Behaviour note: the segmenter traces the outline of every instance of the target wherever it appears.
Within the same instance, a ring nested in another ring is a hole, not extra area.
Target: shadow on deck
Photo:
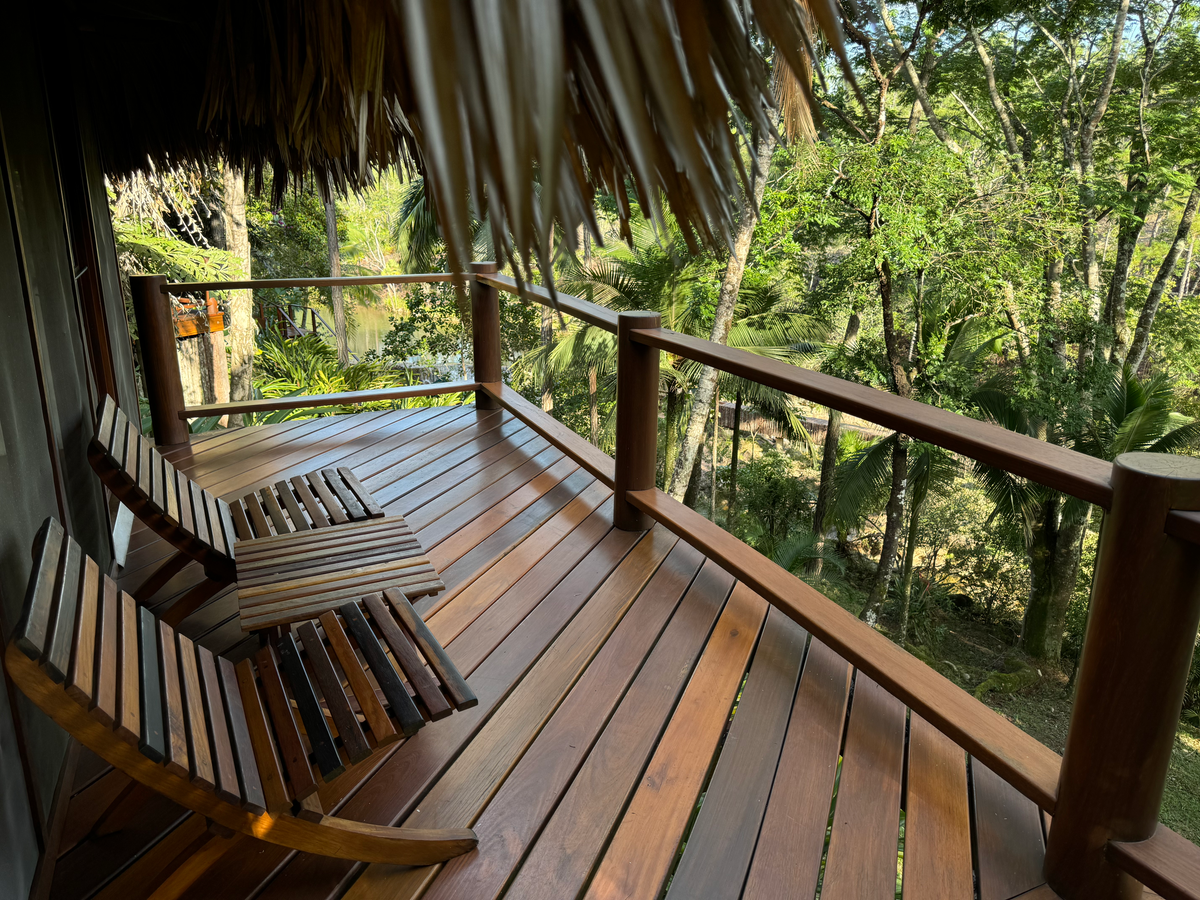
[[[202,485],[228,498],[316,467],[349,465],[391,514],[405,515],[448,588],[416,605],[480,698],[479,706],[422,730],[325,788],[325,806],[350,819],[418,827],[473,826],[480,849],[443,866],[420,869],[346,863],[209,831],[202,819],[139,787],[87,754],[78,771],[52,894],[56,898],[334,898],[655,898],[715,898],[812,897],[820,882],[823,900],[891,899],[902,877],[905,898],[1053,898],[1041,876],[1045,822],[1037,807],[691,546],[660,526],[642,535],[613,529],[611,491],[512,415],[462,406],[358,414],[244,429],[197,440],[167,458]],[[231,589],[188,617],[179,630],[213,650],[236,658],[258,647],[241,630]],[[124,582],[136,585],[170,550],[145,529],[134,532]],[[202,577],[193,563],[159,593],[159,613]]]

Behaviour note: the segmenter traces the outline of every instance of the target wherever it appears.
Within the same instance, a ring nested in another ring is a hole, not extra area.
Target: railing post
[[[189,439],[188,423],[178,415],[184,408],[183,392],[176,347],[175,329],[169,298],[162,290],[168,281],[161,275],[130,276],[130,287],[141,352],[143,375],[155,441],[159,446],[187,443]]]
[[[482,283],[472,276],[471,283],[474,379],[481,383],[498,383],[502,381],[499,300],[497,288]],[[499,409],[499,403],[489,394],[481,389],[476,391],[476,409]],[[499,271],[496,261],[470,263],[471,275],[494,274]]]
[[[1107,862],[1104,848],[1109,841],[1135,842],[1149,838],[1155,830],[1200,616],[1200,549],[1163,533],[1169,509],[1200,509],[1200,460],[1166,454],[1130,453],[1119,456],[1112,469],[1113,503],[1102,528],[1084,647],[1044,868],[1048,885],[1066,900],[1132,900],[1142,895],[1142,885]]]
[[[632,329],[661,327],[661,317],[657,312],[620,312],[617,325],[618,363],[617,381],[616,442],[614,485],[614,523],[617,528],[629,531],[644,531],[653,525],[653,520],[628,502],[626,492],[653,489],[656,485],[656,469],[659,387],[659,350],[633,341],[630,335]]]

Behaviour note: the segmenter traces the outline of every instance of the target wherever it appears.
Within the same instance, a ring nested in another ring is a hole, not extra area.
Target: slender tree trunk
[[[908,480],[908,437],[898,434],[892,453],[892,475],[886,511],[886,522],[882,550],[867,601],[860,616],[865,620],[884,603],[894,569],[901,531],[903,530]]]
[[[714,407],[711,465],[710,504],[710,520],[716,523],[717,493],[718,437],[721,412],[719,390],[714,399]]]
[[[598,375],[596,366],[590,366],[588,372],[588,390],[590,441],[594,446],[599,446],[599,425],[598,408],[597,387]]]
[[[730,470],[730,482],[725,530],[735,534],[737,515],[737,481],[740,456],[742,397],[740,390],[735,393],[735,401],[732,434],[732,452]]]
[[[727,342],[746,263],[757,222],[758,208],[763,198],[770,162],[776,143],[775,134],[768,133],[758,139],[756,153],[761,169],[749,192],[743,198],[737,230],[720,289],[710,340],[721,345]],[[690,417],[670,479],[669,493],[676,499],[681,500],[686,490],[686,483],[698,451],[704,440],[704,433],[717,382],[717,371],[706,365],[701,372],[693,396]]]
[[[823,564],[822,555],[824,549],[827,529],[825,520],[831,504],[841,431],[842,413],[838,410],[828,407],[826,433],[823,449],[818,493],[814,508],[813,528],[818,538],[816,547],[817,555],[809,562],[809,573],[817,577],[821,574]],[[851,311],[842,343],[843,347],[854,347],[862,323],[857,311]]]
[[[1111,346],[1110,361],[1117,361],[1124,356],[1129,340],[1126,311],[1129,278],[1132,259],[1152,202],[1157,190],[1152,191],[1141,177],[1131,177],[1126,189],[1135,195],[1134,205],[1130,215],[1121,217],[1118,227],[1117,248],[1104,315],[1104,323],[1111,330],[1113,342]],[[1130,149],[1131,164],[1136,163],[1135,151]]]
[[[905,554],[902,566],[901,579],[901,608],[897,643],[902,645],[907,641],[910,612],[915,553],[919,528],[920,514],[925,498],[914,496],[910,505],[909,522],[906,538]]]
[[[253,381],[252,374],[255,346],[255,327],[252,290],[229,291],[229,311],[228,334],[230,350],[229,398],[233,401],[249,400],[253,395]],[[246,215],[245,180],[242,171],[227,163],[223,172],[223,197],[226,250],[239,261],[246,278],[252,277],[251,254]]]
[[[551,375],[548,357],[550,346],[553,340],[553,310],[547,306],[542,306],[541,311],[540,336],[545,360],[543,368],[541,403],[543,411],[549,412],[553,410],[554,405],[553,396],[553,376]]]
[[[664,484],[672,469],[676,451],[676,439],[679,398],[679,392],[672,382],[667,388],[664,417],[663,451],[661,455],[662,463],[662,475]]]
[[[343,291],[340,286],[332,286],[331,294],[336,346],[339,364],[344,367],[350,365],[346,329],[346,317]],[[340,251],[340,243],[337,230],[335,202],[331,194],[324,202],[327,245],[331,277],[341,278]]]
[[[1177,299],[1181,300],[1187,293],[1189,278],[1192,263],[1195,241],[1194,236],[1189,243],[1183,269],[1177,285]]]
[[[1154,280],[1139,318],[1126,363],[1134,372],[1138,371],[1144,360],[1155,318],[1169,279],[1174,270],[1183,247],[1189,236],[1200,200],[1200,177],[1194,184],[1184,208],[1175,236]]]
[[[698,506],[699,498],[699,489],[702,472],[702,466],[703,454],[697,453],[683,502],[690,508],[694,509]]]

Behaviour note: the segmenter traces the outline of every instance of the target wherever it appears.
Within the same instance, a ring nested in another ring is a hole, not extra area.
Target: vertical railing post
[[[472,323],[474,379],[481,383],[500,383],[502,379],[499,301],[497,288],[481,283],[475,276],[470,281],[472,308]],[[487,392],[481,389],[476,391],[476,409],[499,409],[499,403]],[[495,274],[498,270],[497,262],[472,262],[470,267],[472,276],[483,274]]]
[[[614,504],[614,525],[620,529],[630,531],[647,530],[654,521],[627,501],[627,492],[655,489],[659,390],[659,350],[631,340],[630,330],[661,327],[661,317],[657,312],[619,312],[617,331],[618,354]]]
[[[162,290],[167,282],[165,276],[157,275],[130,276],[130,287],[140,346],[146,394],[150,410],[155,442],[160,445],[186,444],[189,439],[188,425],[178,414],[185,408],[176,345],[175,328],[169,298]]]
[[[1131,900],[1142,895],[1142,885],[1107,862],[1104,849],[1109,841],[1135,842],[1150,838],[1156,826],[1200,616],[1200,549],[1163,533],[1170,509],[1200,509],[1200,460],[1164,454],[1130,453],[1119,456],[1112,469],[1113,502],[1102,529],[1091,596],[1089,618],[1044,868],[1048,885],[1066,900]]]

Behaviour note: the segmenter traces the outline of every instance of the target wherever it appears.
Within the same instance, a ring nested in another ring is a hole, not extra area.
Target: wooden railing
[[[614,524],[639,531],[658,521],[714,559],[1055,817],[1048,841],[1045,872],[1049,885],[1065,900],[1133,898],[1147,885],[1169,900],[1200,899],[1200,850],[1157,822],[1200,612],[1200,460],[1160,454],[1128,454],[1111,463],[894,395],[663,329],[656,314],[615,312],[600,305],[501,276],[493,263],[477,263],[470,272],[475,370],[472,382],[421,386],[424,394],[475,389],[478,408],[506,408],[614,490]],[[667,351],[865,419],[1096,504],[1107,511],[1092,590],[1091,607],[1065,755],[1058,755],[790,573],[655,487],[659,352]],[[615,334],[618,342],[616,459],[609,457],[502,383],[498,291],[516,293]],[[244,411],[249,404],[184,408],[173,346],[161,335],[153,301],[170,291],[342,283],[393,283],[452,280],[440,273],[389,279],[305,279],[174,286],[152,276],[132,279],[155,431],[161,444],[187,441],[186,417]],[[362,393],[286,399],[304,407],[363,402]],[[415,396],[413,389],[395,389],[389,397]]]

